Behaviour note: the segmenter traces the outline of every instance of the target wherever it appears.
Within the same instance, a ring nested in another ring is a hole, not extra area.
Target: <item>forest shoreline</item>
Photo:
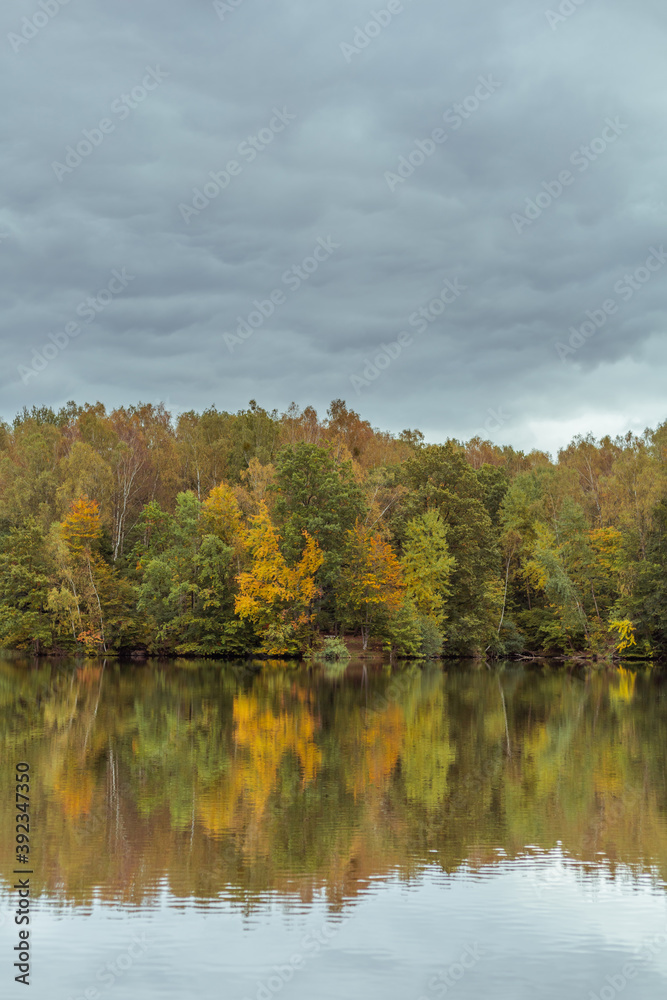
[[[568,654],[520,653],[497,656],[470,653],[445,655],[427,658],[411,655],[398,655],[383,651],[351,654],[348,658],[328,658],[315,651],[310,655],[273,655],[251,650],[230,654],[154,653],[137,650],[119,650],[91,655],[64,649],[39,652],[23,649],[0,648],[0,657],[38,662],[55,662],[70,660],[82,665],[101,660],[116,662],[121,665],[139,665],[156,662],[167,663],[178,661],[203,662],[214,664],[239,663],[280,663],[305,667],[317,666],[342,667],[354,662],[362,662],[368,666],[391,664],[446,667],[448,663],[467,661],[476,664],[494,665],[502,662],[521,664],[572,664],[614,668],[621,666],[666,666],[667,658],[663,656],[650,657],[642,655],[605,657],[581,651]]]
[[[141,404],[109,410],[101,403],[25,409],[9,424],[0,424],[0,647],[64,656],[157,656],[227,659],[250,657],[301,659],[322,643],[325,659],[347,655],[339,636],[355,648],[416,661],[469,657],[617,662],[629,657],[647,663],[667,657],[667,423],[638,436],[577,437],[554,458],[542,451],[523,452],[479,439],[428,444],[418,429],[391,434],[372,427],[341,400],[334,400],[323,419],[310,407],[267,412],[254,401],[237,414],[211,408],[172,416],[163,405]]]

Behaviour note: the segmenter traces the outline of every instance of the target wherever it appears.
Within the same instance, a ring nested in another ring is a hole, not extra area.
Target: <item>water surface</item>
[[[464,663],[429,668],[350,665],[346,671],[280,664],[117,663],[30,663],[0,658],[0,957],[3,996],[24,996],[24,987],[13,984],[13,764],[26,759],[32,770],[32,887],[37,897],[31,927],[33,998],[55,1000],[79,997],[139,998],[200,996],[252,1000],[362,997],[366,1000],[435,1000],[440,997],[555,998],[664,998],[667,984],[667,732],[665,687],[659,675],[647,668],[601,671]]]

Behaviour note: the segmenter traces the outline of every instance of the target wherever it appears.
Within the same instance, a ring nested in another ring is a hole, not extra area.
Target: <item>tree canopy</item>
[[[248,408],[233,414],[213,407],[172,417],[162,405],[142,404],[107,411],[102,403],[26,409],[0,430],[0,646],[42,653],[143,651],[147,653],[231,656],[247,653],[300,656],[329,636],[358,640],[362,647],[418,656],[514,653],[663,656],[667,651],[667,477],[667,426],[614,438],[578,437],[554,459],[539,450],[528,454],[478,439],[429,444],[417,429],[394,436],[374,428],[338,399],[321,419],[312,407],[268,412],[251,399]]]

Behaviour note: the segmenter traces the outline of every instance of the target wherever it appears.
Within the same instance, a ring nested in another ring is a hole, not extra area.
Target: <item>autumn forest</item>
[[[143,404],[108,411],[101,403],[26,410],[0,429],[0,647],[38,654],[118,654],[208,657],[346,655],[346,648],[422,658],[445,656],[584,656],[604,661],[620,657],[662,658],[667,652],[667,423],[638,437],[577,438],[554,458],[538,450],[529,454],[478,439],[427,444],[419,430],[407,430],[397,436],[375,429],[338,399],[321,418],[311,407],[268,412],[254,402],[235,414],[213,408],[172,417],[163,405]]]

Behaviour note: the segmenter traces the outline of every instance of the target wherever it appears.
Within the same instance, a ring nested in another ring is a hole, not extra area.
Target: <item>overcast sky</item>
[[[235,411],[253,398],[268,409],[313,404],[321,413],[338,396],[382,429],[420,428],[431,441],[480,433],[500,443],[555,450],[577,433],[639,431],[665,420],[667,244],[667,134],[665,127],[667,12],[663,0],[506,0],[334,0],[41,0],[7,0],[0,9],[2,95],[0,239],[2,326],[1,415],[8,420],[23,406],[100,400],[110,405],[164,399],[174,412],[212,405]]]

